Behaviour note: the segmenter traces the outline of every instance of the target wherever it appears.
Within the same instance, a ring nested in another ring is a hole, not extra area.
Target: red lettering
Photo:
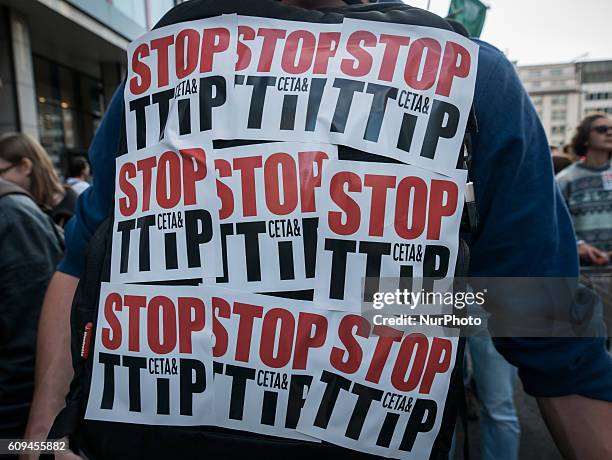
[[[335,369],[348,374],[352,374],[358,370],[362,361],[363,352],[359,343],[356,339],[353,334],[366,338],[370,335],[370,324],[361,316],[349,314],[343,317],[338,327],[338,337],[344,345],[346,350],[334,346],[330,354],[330,363]]]
[[[433,339],[430,352],[419,390],[420,393],[425,394],[429,394],[436,374],[446,372],[450,366],[452,350],[452,342],[449,340],[435,337]]]
[[[106,349],[115,350],[120,347],[122,340],[122,333],[121,324],[113,310],[122,311],[122,299],[120,295],[116,293],[111,293],[106,298],[104,306],[104,312],[105,320],[111,328],[103,327],[101,333],[101,338],[102,344]]]
[[[221,201],[221,207],[219,211],[219,218],[222,220],[227,218],[233,214],[234,208],[234,201],[232,189],[221,181],[216,179],[217,194]],[[219,177],[228,177],[232,175],[231,165],[227,160],[217,159],[214,162]]]
[[[258,31],[257,36],[263,37],[263,42],[259,61],[257,69],[258,72],[270,72],[272,63],[276,46],[278,40],[285,37],[287,31],[283,30],[266,28],[260,28]]]
[[[129,179],[132,179],[136,177],[136,167],[133,163],[129,162],[122,165],[119,172],[119,189],[127,196],[119,198],[119,209],[122,216],[129,216],[136,212],[138,205],[138,193],[136,188],[130,183]]]
[[[148,45],[143,43],[136,48],[132,57],[132,70],[137,76],[132,77],[130,80],[130,90],[133,95],[140,95],[149,89],[151,84],[151,71],[147,64],[141,61],[141,59],[150,56],[150,51]]]
[[[426,220],[427,186],[425,182],[420,178],[411,176],[401,180],[397,188],[394,225],[397,235],[407,240],[414,239],[421,235],[424,229]],[[410,225],[408,222],[409,213],[411,218]]]
[[[158,89],[169,84],[168,48],[174,43],[174,36],[168,36],[152,40],[151,43],[151,48],[157,52],[157,67],[158,75],[157,79]]]
[[[283,367],[290,361],[293,347],[293,340],[295,329],[295,320],[292,313],[282,308],[273,308],[268,311],[264,317],[260,342],[260,357],[263,363],[268,366],[274,368],[279,368]],[[276,341],[277,331],[280,330],[278,339],[277,356],[274,358],[274,352]]]
[[[298,198],[297,176],[294,159],[287,153],[275,153],[266,159],[264,173],[265,178],[264,182],[266,203],[269,210],[276,215],[286,215],[296,210]],[[281,203],[280,188],[282,188],[283,196],[283,203]],[[281,171],[281,181],[279,181],[279,166]]]
[[[442,218],[453,215],[457,208],[458,202],[458,188],[455,183],[447,180],[437,180],[433,179],[431,183],[431,191],[429,201],[428,223],[427,238],[431,240],[438,240],[440,236]]]
[[[235,67],[235,71],[242,71],[246,69],[249,65],[252,58],[252,54],[250,48],[244,43],[241,40],[249,41],[254,40],[256,35],[255,30],[249,27],[245,26],[238,26],[238,34],[237,49],[238,59]]]
[[[357,174],[350,172],[338,172],[332,178],[330,184],[330,197],[346,214],[346,223],[342,224],[342,219],[343,213],[338,211],[330,211],[328,214],[328,223],[331,230],[339,235],[349,235],[355,233],[359,228],[361,216],[359,205],[344,191],[346,184],[348,192],[361,192],[362,188],[360,178]]]
[[[196,30],[192,29],[184,29],[179,32],[176,39],[175,52],[176,70],[176,74],[179,79],[185,78],[196,70],[198,63],[200,36]]]
[[[330,59],[335,56],[340,38],[340,32],[322,32],[320,34],[314,61],[313,74],[327,74],[328,64]]]
[[[181,196],[181,167],[180,160],[174,151],[166,151],[160,157],[157,172],[157,180],[156,195],[158,204],[162,207],[166,209],[172,208],[179,203]]]
[[[316,44],[316,39],[313,33],[304,30],[297,30],[289,34],[286,40],[281,62],[281,66],[284,71],[291,74],[300,74],[306,72],[311,66],[313,61]],[[296,63],[296,56],[299,48],[300,52]]]
[[[323,315],[301,312],[299,315],[296,335],[294,356],[292,369],[307,369],[308,353],[310,348],[317,348],[324,345],[327,333],[328,325],[327,319]]]
[[[391,350],[393,343],[401,341],[402,337],[402,333],[390,327],[376,325],[373,329],[373,335],[377,335],[378,338],[371,362],[365,378],[366,380],[377,384],[379,381]]]
[[[347,42],[347,52],[351,54],[355,59],[346,58],[341,61],[341,69],[344,74],[354,77],[361,77],[367,75],[372,67],[373,59],[370,53],[362,47],[375,47],[377,43],[376,37],[373,33],[366,31],[357,31],[352,33]]]
[[[224,28],[213,28],[209,29],[205,29],[203,33],[201,52],[200,72],[211,72],[213,68],[214,56],[215,54],[223,52],[229,48],[230,36],[229,30]]]
[[[253,169],[262,167],[262,160],[260,156],[252,156],[248,157],[237,158],[233,160],[233,168],[240,171],[241,175],[242,195],[243,216],[245,217],[257,215],[255,177]]]
[[[392,81],[396,68],[399,51],[402,46],[408,46],[410,42],[410,37],[382,34],[380,37],[380,43],[384,44],[385,46],[381,67],[379,72],[378,79],[385,81]]]
[[[316,212],[315,197],[315,193],[314,189],[321,186],[323,161],[328,159],[328,155],[320,151],[314,151],[310,152],[298,152],[298,163],[300,183],[300,199],[302,212]],[[314,166],[316,163],[316,174]]]
[[[263,308],[260,306],[235,302],[232,312],[240,316],[236,342],[235,360],[244,362],[248,362],[250,354],[251,342],[254,318],[261,318],[263,314]]]
[[[392,372],[391,381],[394,387],[399,391],[411,391],[415,389],[419,382],[423,371],[427,356],[428,348],[428,340],[423,334],[410,334],[404,338],[397,355],[396,362]],[[410,365],[410,369],[407,380],[405,379]],[[414,360],[412,358],[414,353]]]
[[[190,149],[184,149],[179,151],[183,162],[183,179],[184,201],[184,205],[191,205],[196,204],[196,182],[204,179],[207,173],[206,166],[206,156],[204,150],[200,148],[194,148]]]
[[[142,211],[148,211],[150,207],[150,202],[152,179],[152,169],[156,166],[157,162],[156,157],[151,157],[137,161],[137,169],[142,172],[143,176],[142,181],[142,186],[143,200]]]
[[[442,61],[440,76],[436,90],[436,94],[445,96],[449,96],[452,86],[453,81],[455,77],[464,78],[468,76],[471,65],[471,57],[467,49],[457,43],[448,41],[446,44]]]
[[[414,41],[409,50],[406,66],[404,70],[404,78],[407,84],[413,88],[419,90],[426,90],[432,87],[437,78],[441,52],[440,44],[436,40],[429,38],[421,38]],[[423,70],[419,79],[419,75],[424,52],[426,51],[425,61],[423,65]]]
[[[205,307],[204,303],[201,299],[192,297],[178,297],[178,317],[179,353],[192,353],[192,336],[194,332],[203,330],[205,323]]]
[[[223,325],[218,319],[220,317],[229,319],[231,314],[231,307],[227,301],[218,297],[212,297],[213,320],[213,324],[212,328],[215,339],[215,344],[213,348],[213,357],[220,357],[226,354],[228,346],[228,335],[227,331]]]
[[[146,296],[138,296],[126,295],[124,298],[124,306],[128,307],[129,314],[128,319],[128,350],[134,352],[140,352],[140,309],[146,308]]]
[[[387,191],[390,188],[394,188],[396,184],[396,178],[393,176],[366,174],[364,178],[364,186],[372,188],[370,215],[369,230],[368,232],[369,236],[383,236],[385,224],[385,214]]]
[[[147,335],[149,346],[154,353],[161,354],[166,354],[171,352],[175,348],[177,340],[176,323],[176,312],[175,307],[171,300],[164,296],[155,296],[149,301],[147,316]],[[163,327],[160,327],[160,309],[163,320]]]

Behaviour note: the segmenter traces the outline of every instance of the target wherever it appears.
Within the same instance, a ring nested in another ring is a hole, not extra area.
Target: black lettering
[[[362,92],[365,85],[363,82],[340,78],[336,78],[332,87],[340,89],[334,114],[331,125],[331,132],[335,132],[344,133],[353,98],[355,92]]]
[[[388,99],[396,99],[398,90],[395,88],[389,86],[372,83],[368,83],[366,90],[366,93],[373,94],[373,99],[363,139],[374,142],[378,141],[387,105]]]
[[[200,361],[193,359],[182,358],[179,360],[180,368],[180,415],[193,416],[193,395],[197,393],[203,393],[206,389],[206,376],[204,364]]]
[[[351,391],[358,396],[358,398],[346,429],[345,436],[355,440],[359,439],[360,434],[367,416],[372,400],[380,401],[384,392],[380,390],[356,383],[355,382]]]
[[[268,87],[276,85],[276,77],[270,76],[247,76],[246,84],[253,87],[247,126],[250,129],[261,129],[263,110]]]
[[[437,411],[437,406],[436,401],[417,399],[411,414],[399,447],[400,450],[410,452],[414,446],[415,441],[418,434],[428,432],[433,428]]]
[[[334,408],[337,401],[340,390],[348,391],[351,385],[351,381],[339,375],[323,370],[320,379],[326,386],[317,414],[315,418],[314,425],[321,428],[326,429],[328,425]]]
[[[266,233],[265,221],[255,221],[257,222],[237,223],[236,226],[236,234],[240,234],[244,235],[245,245],[245,251],[247,271],[247,281],[261,281],[261,274],[259,242],[259,234]]]
[[[210,242],[213,236],[212,219],[208,211],[201,209],[189,210],[185,212],[185,231],[187,248],[188,264],[189,268],[197,267],[201,267],[200,245]]]
[[[140,230],[139,247],[139,271],[150,271],[150,227],[155,226],[155,215],[146,215],[148,216],[143,216],[137,219],[137,226]]]
[[[239,420],[243,420],[243,416],[246,388],[247,380],[255,380],[255,370],[253,369],[227,364],[226,367],[225,374],[232,377],[232,383],[230,400],[229,417],[230,419]]]
[[[136,219],[131,219],[127,220],[118,222],[117,227],[117,231],[121,233],[121,241],[120,264],[120,273],[125,273],[128,271],[128,267],[130,254],[130,241],[131,233],[136,227]]]
[[[120,356],[118,355],[111,354],[100,352],[99,355],[99,362],[104,366],[103,389],[100,409],[113,409],[115,390],[115,367],[120,365]]]
[[[222,106],[226,101],[226,82],[224,77],[220,76],[209,76],[200,79],[199,105],[200,115],[200,131],[207,131],[212,129],[212,114],[213,108]]]
[[[146,369],[147,361],[145,357],[127,356],[122,356],[122,366],[127,367],[128,369],[129,404],[129,410],[132,412],[141,412],[141,382],[140,378],[142,369]]]
[[[287,412],[285,422],[285,427],[291,429],[295,429],[297,426],[301,412],[306,400],[304,393],[304,388],[310,388],[313,377],[308,375],[292,375],[290,381],[287,406]]]
[[[438,143],[440,138],[451,139],[456,135],[460,116],[460,113],[457,107],[444,101],[434,100],[431,113],[429,117],[421,152],[422,157],[433,159],[435,154]],[[443,123],[447,117],[446,124]]]
[[[136,142],[138,151],[146,146],[147,130],[147,126],[145,112],[146,107],[150,105],[150,96],[147,95],[134,100],[130,102],[130,111],[135,111],[136,121]]]

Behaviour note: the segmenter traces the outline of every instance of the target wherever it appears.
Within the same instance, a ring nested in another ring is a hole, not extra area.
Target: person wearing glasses
[[[612,120],[606,113],[595,113],[585,117],[576,129],[572,142],[573,149],[582,159],[563,170],[556,177],[569,209],[576,233],[581,261],[588,265],[605,265],[609,263],[612,249]]]

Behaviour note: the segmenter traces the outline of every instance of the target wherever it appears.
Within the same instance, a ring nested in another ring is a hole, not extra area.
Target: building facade
[[[605,112],[612,115],[612,61],[585,61],[578,62],[521,66],[517,67],[519,75],[539,115],[551,145],[560,146],[570,143],[574,130],[584,116],[595,111]]]
[[[88,147],[112,94],[125,75],[125,57],[128,43],[149,30],[162,15],[180,1],[174,0],[0,0],[0,133],[19,131],[28,133],[37,138],[47,150],[59,172],[63,173],[70,157],[74,155],[86,155]]]
[[[607,61],[600,61],[584,62],[578,63],[578,71],[582,84],[582,93],[583,115],[592,112],[603,112],[612,115],[612,60]]]

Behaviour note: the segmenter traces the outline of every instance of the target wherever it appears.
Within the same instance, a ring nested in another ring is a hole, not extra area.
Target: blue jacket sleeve
[[[474,103],[480,131],[474,137],[472,173],[481,225],[471,244],[471,275],[479,277],[577,277],[578,263],[574,233],[570,217],[554,178],[547,139],[537,115],[512,65],[498,50],[484,42],[478,42],[480,46],[479,65]],[[612,401],[612,360],[605,350],[602,338],[494,338],[495,345],[508,361],[518,367],[525,390],[533,396],[547,397],[578,394],[597,399]]]
[[[115,176],[115,160],[119,146],[120,124],[122,119],[123,103],[123,84],[116,91],[111,100],[110,104],[89,148],[88,154],[94,174],[93,184],[80,195],[77,204],[75,214],[67,223],[65,227],[66,250],[63,259],[59,262],[58,270],[80,278],[84,266],[86,249],[91,238],[102,221],[108,216],[111,211],[114,198]]]

